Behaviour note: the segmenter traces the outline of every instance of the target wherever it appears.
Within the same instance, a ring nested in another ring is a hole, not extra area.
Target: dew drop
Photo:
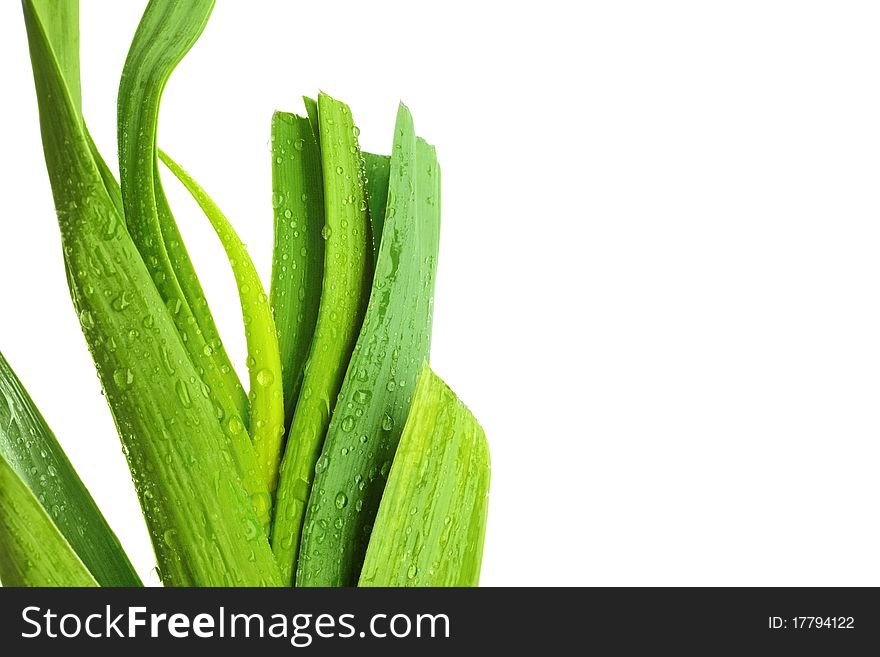
[[[268,513],[271,506],[271,499],[268,493],[262,492],[258,492],[251,495],[251,504],[259,517]]]
[[[88,310],[85,309],[81,311],[79,316],[81,324],[84,329],[89,329],[93,328],[95,323],[92,313]]]
[[[114,382],[116,383],[119,388],[124,389],[128,388],[134,381],[134,374],[129,368],[122,368],[115,371],[113,375]]]
[[[178,380],[175,385],[175,389],[178,397],[181,403],[185,408],[189,408],[193,405],[190,396],[189,391],[186,385],[182,380]]]
[[[259,532],[259,528],[255,520],[251,519],[246,519],[244,525],[244,533],[246,541],[251,541],[255,539]]]
[[[265,368],[260,370],[257,374],[257,381],[260,385],[265,386],[269,386],[274,382],[275,378],[272,372],[269,369]]]
[[[230,434],[235,435],[241,432],[244,428],[243,424],[240,419],[236,415],[229,420],[230,421],[226,424]]]

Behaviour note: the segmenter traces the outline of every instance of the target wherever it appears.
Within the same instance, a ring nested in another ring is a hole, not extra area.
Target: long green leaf
[[[175,162],[166,153],[159,151],[161,160],[186,188],[197,202],[215,230],[229,258],[240,296],[248,353],[247,365],[250,376],[250,397],[251,437],[268,490],[271,494],[276,487],[281,456],[284,427],[284,415],[281,362],[275,325],[266,294],[247,249],[221,210],[201,187]]]
[[[118,541],[37,408],[4,357],[0,352],[0,455],[34,494],[51,517],[57,528],[101,586],[140,586],[141,582]]]
[[[216,401],[218,417],[226,422],[235,424],[240,420],[246,429],[250,426],[249,409],[246,394],[222,342],[207,301],[164,191],[158,172],[158,163],[156,161],[154,179],[156,209],[166,250],[185,301],[181,306],[181,320],[188,321],[187,308],[195,320],[197,339],[189,350],[191,357],[194,350],[201,346],[201,354],[196,353],[196,364],[203,379],[221,386],[213,396]],[[235,439],[241,450],[247,443],[247,436],[243,434]],[[191,332],[181,333],[189,338]]]
[[[321,93],[318,102],[325,208],[325,249],[323,281],[318,318],[283,459],[272,534],[272,546],[285,582],[292,581],[294,564],[299,546],[302,522],[318,458],[349,358],[356,342],[366,304],[371,273],[368,217],[357,133],[349,107]]]
[[[387,205],[390,174],[391,158],[385,155],[378,155],[365,152],[364,155],[367,186],[367,193],[370,213],[371,231],[373,245],[374,261],[378,260],[379,251]]]
[[[320,298],[324,258],[322,231],[324,224],[324,207],[320,152],[309,120],[289,113],[275,112],[272,119],[272,195],[274,214],[274,242],[270,302],[277,327],[282,366],[284,397],[288,422],[292,415],[302,379],[302,374],[315,328]]]
[[[222,344],[157,175],[158,157],[156,142],[158,114],[162,92],[171,73],[199,37],[213,8],[214,0],[151,0],[140,22],[127,57],[119,89],[118,124],[120,178],[126,225],[160,295],[169,310],[187,353],[215,407],[215,413],[226,431],[243,484],[254,502],[263,524],[267,522],[269,493],[265,479],[253,466],[257,458],[248,434],[248,413],[247,400]]]
[[[42,586],[86,587],[99,585],[66,540],[35,496],[4,457],[0,454],[0,582],[7,587]]]
[[[72,298],[123,443],[164,581],[171,585],[273,585],[280,582],[269,546],[235,466],[228,438],[221,430],[212,403],[184,347],[169,311],[153,284],[153,280],[123,224],[93,158],[80,117],[72,101],[40,19],[31,0],[24,0],[24,12],[38,102],[43,146],[61,232],[64,257]]]
[[[398,112],[392,156],[387,209],[373,284],[366,317],[339,396],[317,469],[304,526],[296,580],[298,585],[327,586],[353,586],[357,582],[375,516],[411,400],[419,370],[428,357],[439,228],[439,169],[433,148],[416,138],[410,112],[402,104]]]
[[[235,426],[240,423],[247,424],[247,400],[220,338],[157,175],[157,125],[161,97],[170,75],[201,34],[213,8],[214,0],[151,0],[147,6],[131,45],[125,64],[119,89],[118,128],[120,179],[127,227],[153,279],[157,289],[170,310],[189,354],[223,416]],[[246,437],[238,434],[233,438],[235,450],[245,450],[247,442]]]
[[[76,473],[51,431],[9,365],[0,353],[0,391],[6,403],[0,405],[0,453],[50,514],[57,528],[101,586],[139,586],[141,582],[115,536]],[[41,18],[45,37],[53,51],[75,112],[81,117],[79,49],[79,0],[35,0],[31,3]],[[82,129],[107,193],[120,213],[122,209],[119,185],[98,151],[83,122]]]
[[[425,366],[421,374],[372,532],[359,582],[359,586],[477,586],[479,579],[486,523],[490,474],[490,457],[485,435],[475,418],[441,379]]]

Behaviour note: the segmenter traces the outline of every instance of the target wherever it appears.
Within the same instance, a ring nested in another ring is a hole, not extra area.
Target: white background
[[[492,444],[493,482],[482,582],[486,585],[880,585],[880,442],[880,40],[876,39],[880,8],[873,2],[544,2],[220,2],[201,40],[171,78],[162,105],[159,143],[199,180],[232,219],[267,281],[271,254],[269,123],[274,108],[301,111],[299,97],[322,89],[351,104],[365,149],[388,152],[398,98],[411,106],[419,133],[437,146],[443,171],[443,219],[432,363],[480,418]],[[34,92],[19,4],[2,1],[0,8],[2,218],[0,226],[0,347],[22,378],[143,576],[148,579],[153,559],[119,444],[69,300],[40,142]],[[85,114],[102,153],[115,164],[115,97],[122,64],[144,3],[82,0],[82,65]],[[166,186],[231,355],[243,370],[244,344],[234,285],[218,241],[197,209],[166,172]]]

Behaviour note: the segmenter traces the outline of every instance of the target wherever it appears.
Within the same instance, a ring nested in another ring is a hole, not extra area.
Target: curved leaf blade
[[[250,376],[250,399],[251,435],[258,464],[262,469],[266,487],[271,494],[276,487],[281,456],[284,427],[284,414],[281,363],[276,329],[266,294],[247,249],[228,220],[216,204],[191,176],[160,149],[159,154],[161,160],[192,195],[212,225],[226,252],[238,287],[248,351],[247,365]],[[266,517],[266,529],[270,525]]]
[[[144,261],[160,295],[170,310],[188,353],[226,422],[248,424],[246,396],[221,341],[209,308],[157,175],[157,126],[161,97],[172,72],[201,35],[214,6],[214,0],[150,0],[136,31],[124,67],[119,89],[118,110],[118,136],[121,191],[127,228]],[[249,449],[246,436],[235,436],[234,447],[238,451]]]
[[[421,373],[372,532],[359,582],[359,586],[405,587],[414,586],[478,586],[487,516],[490,473],[490,456],[484,432],[472,414],[441,379],[426,366]]]
[[[264,526],[270,517],[270,496],[263,477],[255,470],[256,456],[248,433],[249,423],[247,398],[221,341],[200,285],[163,191],[158,173],[158,152],[156,141],[159,106],[166,83],[175,68],[200,36],[213,8],[214,0],[150,0],[139,24],[127,57],[119,90],[118,131],[121,191],[127,228],[150,274],[156,289],[169,310],[185,349],[215,407],[215,415],[229,438],[241,479]]]

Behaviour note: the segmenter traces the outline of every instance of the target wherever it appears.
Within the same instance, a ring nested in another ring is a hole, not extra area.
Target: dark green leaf
[[[38,499],[70,546],[101,586],[139,586],[141,583],[119,542],[80,479],[37,408],[4,357],[0,353],[0,455]]]

